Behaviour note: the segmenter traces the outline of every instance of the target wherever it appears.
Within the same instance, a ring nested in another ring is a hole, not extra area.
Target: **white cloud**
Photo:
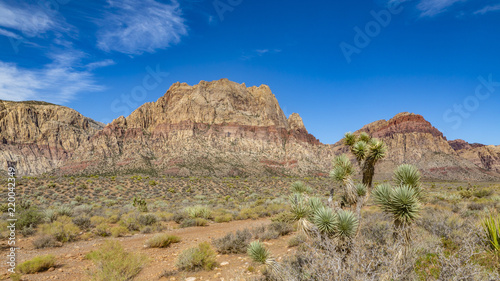
[[[432,17],[446,11],[447,9],[456,3],[465,1],[467,0],[421,0],[417,7],[421,12],[421,16],[424,17]]]
[[[116,62],[110,59],[106,59],[106,60],[95,62],[90,63],[86,65],[86,67],[88,70],[92,70],[98,68],[104,67],[116,64]]]
[[[152,53],[158,49],[163,49],[175,44],[179,43],[182,36],[187,34],[187,29],[178,3],[174,1],[170,4],[159,3],[153,0],[126,0],[120,1],[108,0],[110,7],[115,12],[106,14],[103,20],[99,22],[101,29],[97,34],[99,48],[106,51],[116,51],[127,54],[141,54],[145,52]]]
[[[103,90],[102,87],[96,84],[91,73],[85,70],[80,70],[73,66],[77,65],[82,55],[80,52],[69,52],[64,54],[52,55],[53,62],[44,66],[39,69],[30,69],[22,68],[12,63],[8,63],[0,61],[0,99],[20,101],[23,100],[39,100],[57,103],[64,103],[74,99],[77,93]]]
[[[14,30],[21,33],[27,37],[34,37],[45,33],[50,30],[57,30],[59,31],[66,30],[69,26],[63,27],[60,17],[50,16],[39,6],[26,4],[8,5],[10,4],[0,2],[0,26],[6,28]]]
[[[474,14],[478,14],[482,15],[488,13],[488,12],[499,11],[500,9],[500,4],[496,4],[498,5],[492,5],[486,6],[483,8],[479,10],[474,12]]]
[[[14,39],[21,40],[23,37],[16,34],[7,30],[0,28],[0,35],[1,35],[13,38]]]

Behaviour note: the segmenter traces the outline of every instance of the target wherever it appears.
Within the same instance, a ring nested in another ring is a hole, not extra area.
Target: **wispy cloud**
[[[496,4],[498,5],[490,5],[486,6],[483,8],[474,12],[474,14],[478,14],[481,15],[485,14],[489,12],[499,11],[500,9],[500,4]]]
[[[75,98],[78,93],[103,90],[103,87],[96,84],[92,75],[89,71],[76,68],[83,53],[77,52],[70,52],[61,54],[52,55],[53,62],[38,69],[30,69],[22,68],[13,63],[8,63],[0,61],[0,99],[21,101],[19,100],[40,100],[58,103],[65,103]]]
[[[3,32],[2,35],[17,38],[11,34],[15,34],[20,37],[19,33],[23,34],[26,37],[33,37],[40,36],[49,31],[63,32],[72,28],[68,25],[67,25],[62,17],[51,16],[39,6],[25,3],[9,4],[6,2],[0,2],[0,26],[4,28],[10,29],[9,33]]]
[[[417,10],[418,8],[421,12],[421,16],[424,17],[432,17],[437,15],[446,11],[452,6],[457,3],[467,1],[465,0],[421,0],[419,4],[417,4]]]
[[[23,37],[7,30],[0,28],[0,35],[1,35],[15,39],[20,40],[23,38]]]
[[[259,57],[268,54],[272,54],[279,53],[283,50],[279,49],[257,49],[247,53],[246,51],[241,57],[241,59],[247,60],[251,59],[255,57]]]
[[[127,54],[141,54],[145,52],[152,53],[159,49],[163,49],[175,44],[179,43],[182,36],[187,34],[187,27],[184,22],[179,4],[174,0],[169,4],[160,3],[153,0],[125,0],[121,1],[107,0],[113,13],[107,13],[103,20],[99,24],[101,28],[97,35],[99,48],[106,51],[115,51]]]
[[[116,62],[110,59],[106,59],[106,60],[95,62],[90,63],[86,65],[86,68],[89,70],[93,70],[95,69],[104,67],[116,64]]]

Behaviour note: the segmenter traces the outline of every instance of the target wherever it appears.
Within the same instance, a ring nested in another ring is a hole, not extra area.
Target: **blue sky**
[[[198,0],[156,1],[152,0],[94,1],[54,0],[20,1],[4,0],[0,4],[0,99],[15,100],[44,100],[74,108],[86,116],[105,123],[121,115],[126,115],[145,102],[155,101],[167,91],[171,84],[178,81],[190,84],[226,78],[249,86],[269,84],[286,115],[297,112],[301,115],[308,130],[324,143],[335,143],[347,131],[353,131],[372,121],[390,118],[400,112],[407,111],[421,114],[450,139],[462,138],[470,142],[500,145],[500,1],[442,0],[309,1],[241,0]]]

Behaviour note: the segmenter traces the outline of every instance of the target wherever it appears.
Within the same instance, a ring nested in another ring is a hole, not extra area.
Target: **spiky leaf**
[[[359,163],[360,162],[367,156],[369,148],[367,142],[363,141],[357,141],[352,147],[351,151],[354,155]]]
[[[359,225],[359,221],[357,216],[353,212],[344,210],[338,210],[335,221],[334,226],[335,235],[342,239],[349,239],[354,237],[357,231]]]
[[[357,138],[352,132],[346,132],[344,136],[344,144],[348,146],[352,146],[356,142]]]
[[[260,263],[265,264],[270,255],[269,251],[268,251],[260,241],[254,241],[249,244],[249,245],[247,249],[247,252],[251,259],[256,262]]]
[[[313,222],[314,224],[322,234],[333,235],[335,231],[336,215],[331,208],[321,208],[316,211],[313,218]]]

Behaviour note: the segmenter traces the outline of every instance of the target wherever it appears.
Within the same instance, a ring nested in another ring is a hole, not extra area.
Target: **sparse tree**
[[[370,190],[372,187],[373,178],[375,171],[375,167],[378,162],[382,159],[386,157],[386,153],[387,149],[383,141],[373,138],[365,132],[360,133],[359,136],[349,132],[344,135],[344,144],[348,146],[353,154],[356,158],[360,167],[361,167],[363,177],[362,181]]]

